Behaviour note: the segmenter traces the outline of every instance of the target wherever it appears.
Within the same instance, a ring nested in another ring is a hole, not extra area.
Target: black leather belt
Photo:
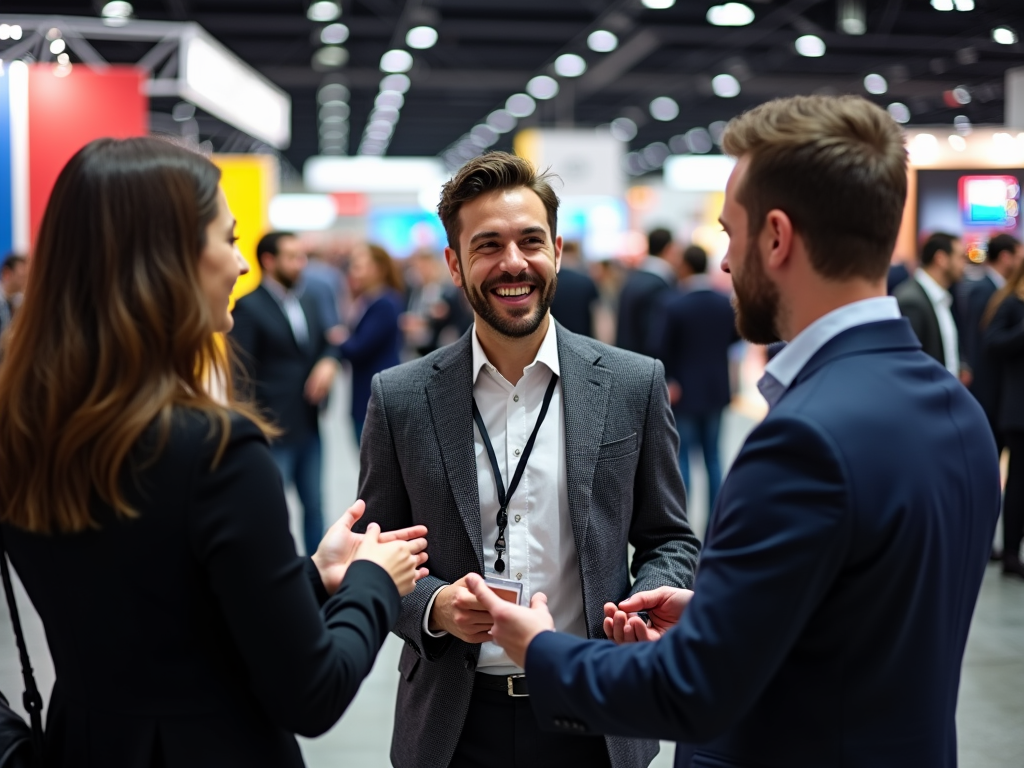
[[[478,671],[475,676],[475,685],[487,690],[493,690],[505,692],[509,697],[529,697],[526,675],[522,674],[503,676],[486,674]]]

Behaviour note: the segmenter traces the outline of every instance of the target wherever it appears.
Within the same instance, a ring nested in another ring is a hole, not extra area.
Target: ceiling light
[[[512,115],[517,118],[522,118],[527,117],[535,111],[536,103],[532,97],[524,93],[517,93],[509,97],[506,102],[505,109]]]
[[[712,79],[712,89],[715,95],[724,98],[732,98],[738,96],[741,90],[739,81],[731,74],[724,73],[716,76]]]
[[[936,10],[945,12],[954,10],[953,0],[931,0],[932,7]]]
[[[518,121],[515,116],[505,109],[499,109],[494,111],[487,117],[486,124],[499,133],[507,133],[516,127]]]
[[[753,22],[755,16],[751,8],[743,3],[731,2],[710,7],[706,15],[707,21],[716,26],[745,26]]]
[[[410,48],[422,50],[428,49],[434,46],[438,39],[438,32],[433,27],[427,26],[418,26],[409,30],[406,36],[406,43]]]
[[[617,48],[618,44],[618,37],[613,33],[606,30],[597,30],[589,34],[587,40],[587,44],[590,49],[596,52],[603,53],[611,52]]]
[[[660,10],[670,8],[675,4],[675,0],[642,0],[642,4],[649,9]]]
[[[803,35],[795,40],[795,47],[798,54],[807,57],[820,57],[824,55],[826,51],[826,47],[824,41],[819,37],[815,35]]]
[[[950,135],[948,138],[948,142],[955,151],[961,152],[965,151],[967,144],[966,140],[961,135]]]
[[[411,85],[410,79],[406,74],[391,74],[386,76],[381,80],[380,87],[380,91],[394,91],[403,94],[407,92]]]
[[[673,99],[666,96],[658,97],[651,101],[649,108],[650,114],[654,119],[665,122],[675,119],[679,114],[679,107],[677,102]]]
[[[642,151],[642,155],[647,164],[652,168],[660,168],[671,153],[669,147],[663,142],[656,142],[649,145]]]
[[[975,4],[974,0],[954,0],[954,4],[957,11],[966,12],[973,11],[975,8]]]
[[[904,104],[899,102],[895,102],[888,105],[887,110],[892,119],[901,124],[909,122],[911,115],[909,108]]]
[[[992,30],[992,38],[994,42],[1004,45],[1015,45],[1018,41],[1018,36],[1014,30],[1005,26],[1001,26]]]
[[[0,40],[5,40],[9,39],[18,40],[22,38],[22,28],[18,25],[14,25],[0,24]]]
[[[322,43],[331,45],[344,43],[348,38],[350,34],[349,28],[345,24],[339,23],[333,23],[325,27],[321,32],[321,39]]]
[[[391,106],[379,106],[374,109],[370,116],[370,121],[381,120],[392,123],[398,122],[400,112],[398,108]]]
[[[709,134],[711,137],[714,144],[720,146],[726,129],[728,125],[727,121],[720,121],[722,120],[713,122],[708,126]]]
[[[55,55],[63,53],[66,47],[66,43],[64,39],[60,38],[57,38],[50,43],[49,49],[51,53]]]
[[[402,73],[407,72],[412,68],[413,62],[413,57],[409,52],[401,49],[393,49],[385,53],[380,60],[380,69],[385,72],[390,73]]]
[[[62,52],[57,56],[57,60],[58,64],[63,65],[70,65],[70,58],[68,53]]]
[[[325,46],[314,52],[313,59],[313,65],[315,69],[334,69],[339,68],[345,65],[349,59],[349,55],[347,50],[339,46]]]
[[[866,10],[864,0],[840,0],[838,7],[838,27],[841,32],[850,35],[862,35],[866,33]]]
[[[527,84],[526,89],[529,94],[535,98],[543,100],[550,99],[557,95],[559,88],[558,82],[554,78],[544,75],[540,75],[531,79]]]
[[[937,158],[939,146],[937,139],[933,134],[927,133],[922,133],[915,136],[908,146],[908,152],[911,162],[917,165],[933,163]]]
[[[954,117],[953,124],[960,135],[969,135],[973,130],[970,118],[965,115],[958,115]]]
[[[568,53],[558,56],[554,63],[554,69],[557,74],[564,77],[577,77],[581,75],[586,71],[587,65],[585,60],[577,54]]]
[[[707,154],[713,147],[713,141],[709,131],[702,127],[697,127],[687,132],[684,137],[687,146],[690,151],[696,154]]]
[[[470,132],[471,139],[475,139],[478,144],[482,143],[485,147],[493,145],[498,140],[499,136],[498,132],[486,124],[480,124],[475,126]]]
[[[128,20],[133,14],[134,10],[131,3],[120,0],[105,3],[100,13],[103,18],[109,19]]]
[[[347,102],[350,96],[349,89],[345,86],[339,83],[328,83],[320,88],[317,95],[318,100],[321,105],[336,102]]]
[[[637,135],[638,129],[636,123],[630,119],[623,116],[612,121],[610,125],[610,131],[613,137],[621,141],[626,142],[630,141]]]
[[[404,95],[395,91],[382,91],[375,99],[374,103],[376,107],[390,106],[400,110],[404,104]]]
[[[957,103],[964,105],[968,104],[972,101],[972,97],[968,89],[964,86],[959,86],[953,89],[952,94]]]
[[[334,102],[322,107],[318,113],[321,120],[325,120],[334,117],[338,117],[344,120],[350,116],[351,110],[348,104],[341,102]]]
[[[341,9],[339,3],[332,0],[318,0],[310,4],[307,13],[307,17],[311,20],[317,22],[328,22],[333,21],[341,15]]]
[[[881,74],[872,73],[865,77],[863,82],[865,90],[870,93],[876,95],[880,95],[886,93],[888,89],[888,85],[886,80]]]

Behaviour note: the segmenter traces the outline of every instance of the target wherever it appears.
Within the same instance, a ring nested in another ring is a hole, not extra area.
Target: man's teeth
[[[529,286],[521,286],[519,287],[500,287],[496,289],[497,295],[504,297],[514,297],[528,294],[533,289]]]

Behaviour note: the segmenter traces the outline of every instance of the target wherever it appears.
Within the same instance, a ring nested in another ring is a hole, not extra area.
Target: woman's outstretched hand
[[[352,532],[353,525],[365,514],[365,502],[357,500],[326,533],[312,559],[318,570],[327,593],[331,596],[337,591],[350,563],[356,558],[356,554],[366,535]],[[427,569],[421,567],[427,560],[425,536],[427,532],[426,526],[418,525],[407,528],[379,533],[377,544],[386,544],[400,541],[410,544],[410,553],[416,557],[417,579],[427,575]]]
[[[422,538],[410,541],[394,540],[386,543],[380,541],[381,534],[379,526],[371,522],[356,552],[354,560],[368,560],[377,564],[386,570],[394,582],[401,596],[409,595],[414,589],[417,580],[426,574],[426,569],[418,567],[425,561],[426,540]]]

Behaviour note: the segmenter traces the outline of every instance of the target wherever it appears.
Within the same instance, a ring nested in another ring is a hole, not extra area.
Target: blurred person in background
[[[319,429],[320,408],[325,402],[339,367],[333,348],[328,341],[317,301],[303,289],[301,282],[307,262],[305,250],[296,236],[288,232],[269,232],[257,244],[257,255],[263,273],[261,283],[254,291],[238,300],[234,309],[234,326],[229,336],[237,345],[245,372],[254,389],[254,401],[282,432],[271,446],[271,451],[286,487],[294,486],[303,508],[302,528],[305,551],[312,554],[323,535],[322,490],[322,444]]]
[[[330,259],[329,252],[316,249],[308,253],[308,262],[302,273],[303,290],[313,298],[320,312],[321,324],[330,343],[336,345],[344,340],[344,327],[341,321],[340,309],[343,292],[343,276],[339,265]]]
[[[616,346],[631,351],[650,356],[655,355],[650,346],[652,318],[658,307],[662,296],[677,283],[676,270],[679,265],[679,247],[674,241],[670,230],[659,228],[651,231],[648,236],[648,255],[639,266],[628,273],[619,298],[617,323]]]
[[[351,254],[348,271],[348,282],[352,300],[352,313],[348,319],[349,335],[339,348],[341,359],[349,361],[352,369],[352,397],[351,410],[356,442],[360,443],[371,390],[371,381],[374,375],[398,364],[402,341],[399,319],[404,309],[403,282],[397,265],[385,249],[377,245],[364,244],[356,247]]]
[[[970,370],[961,363],[959,334],[953,311],[953,299],[951,290],[963,277],[967,261],[966,251],[960,238],[944,233],[934,233],[926,241],[921,252],[921,266],[913,273],[913,277],[904,281],[893,291],[901,312],[910,322],[926,353],[944,365],[950,373],[966,384],[970,382]]]
[[[275,430],[233,392],[229,350],[214,337],[232,328],[229,300],[236,278],[249,269],[235,246],[235,223],[219,185],[220,171],[202,156],[154,138],[94,141],[72,157],[57,179],[40,227],[25,306],[14,322],[0,376],[0,516],[5,548],[43,622],[57,677],[46,715],[45,754],[31,764],[60,768],[298,768],[304,764],[293,733],[314,737],[330,728],[350,704],[398,613],[401,594],[411,592],[425,558],[422,528],[382,535],[374,528],[363,538],[349,530],[365,509],[358,501],[331,530],[312,559],[295,555],[283,490],[265,438]]]
[[[432,251],[423,249],[415,252],[410,256],[407,273],[408,295],[406,310],[400,319],[407,347],[418,356],[425,355],[458,339],[468,328],[472,321],[471,312],[467,311],[462,294],[452,282],[441,258]]]
[[[1000,234],[989,240],[983,276],[967,285],[964,335],[962,346],[965,358],[973,374],[970,389],[984,409],[994,432],[998,449],[1001,453],[1004,443],[998,425],[998,415],[1002,377],[996,358],[984,348],[982,323],[987,308],[996,292],[1005,286],[1007,281],[1024,259],[1024,245],[1010,234]]]
[[[595,282],[585,270],[580,245],[577,241],[566,241],[563,246],[561,266],[555,295],[551,307],[552,316],[565,328],[574,333],[595,338],[594,313],[600,296]]]
[[[684,251],[680,273],[681,285],[667,294],[655,316],[652,328],[652,349],[664,364],[671,402],[680,439],[679,456],[680,470],[688,493],[691,489],[689,455],[692,449],[701,450],[708,477],[708,511],[713,509],[722,478],[719,439],[723,412],[732,400],[729,373],[729,347],[740,340],[730,298],[714,289],[707,274],[707,253],[699,246],[691,245]]]
[[[25,256],[14,253],[7,255],[0,267],[0,334],[9,327],[14,316],[20,307],[28,275],[28,261]]]
[[[1000,397],[996,413],[996,429],[1009,453],[1009,462],[1003,507],[1003,574],[1024,578],[1024,566],[1021,561],[1020,551],[1024,530],[1024,262],[1020,262],[1004,285],[992,296],[982,321],[984,351],[992,357],[1000,376]]]

